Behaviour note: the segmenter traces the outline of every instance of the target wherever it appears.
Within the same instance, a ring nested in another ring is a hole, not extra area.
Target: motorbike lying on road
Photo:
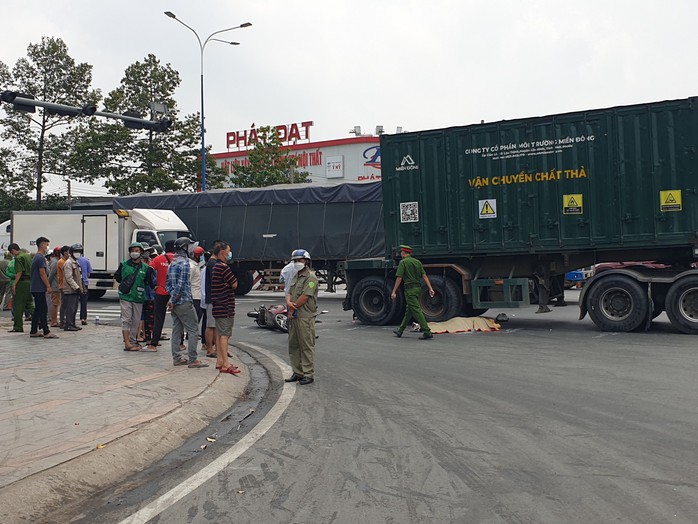
[[[278,304],[269,306],[262,305],[247,313],[247,317],[254,318],[258,326],[274,330],[277,329],[284,333],[288,333],[288,327],[287,308],[285,304]]]

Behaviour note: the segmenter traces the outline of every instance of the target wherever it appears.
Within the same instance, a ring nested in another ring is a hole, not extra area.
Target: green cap
[[[400,245],[400,251],[404,251],[410,253],[412,253],[413,249],[409,246],[405,245]]]
[[[142,243],[138,242],[134,242],[129,246],[129,250],[133,248],[139,248],[142,250],[144,249]]]

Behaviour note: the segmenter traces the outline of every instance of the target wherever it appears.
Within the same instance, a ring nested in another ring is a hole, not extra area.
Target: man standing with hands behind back
[[[297,382],[302,385],[314,383],[315,320],[317,313],[318,279],[309,267],[311,260],[310,254],[305,250],[299,249],[293,252],[292,257],[297,272],[292,281],[287,299],[287,304],[289,315],[289,334],[288,341],[290,362],[293,370],[292,376],[284,380],[288,382]]]
[[[397,277],[391,295],[391,299],[395,300],[397,291],[403,279],[405,283],[406,313],[400,325],[394,332],[397,337],[401,337],[403,332],[410,321],[413,317],[419,324],[423,334],[420,338],[423,340],[431,339],[433,336],[419,304],[419,297],[421,294],[421,280],[425,282],[428,288],[430,297],[434,297],[434,291],[421,263],[418,259],[412,257],[412,248],[405,245],[400,246],[401,259],[396,274]]]

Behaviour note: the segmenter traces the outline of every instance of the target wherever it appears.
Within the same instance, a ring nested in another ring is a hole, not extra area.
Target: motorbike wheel
[[[279,313],[274,315],[274,324],[276,328],[285,333],[288,333],[288,319],[286,314]]]

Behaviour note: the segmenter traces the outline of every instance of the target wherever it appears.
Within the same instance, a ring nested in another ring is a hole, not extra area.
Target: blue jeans
[[[198,327],[198,320],[196,311],[192,302],[188,302],[178,305],[174,305],[171,311],[171,315],[173,323],[171,342],[172,357],[175,362],[181,360],[180,349],[180,344],[184,335],[184,332],[188,333],[188,362],[193,364],[197,359],[197,351],[198,339],[197,335]]]

